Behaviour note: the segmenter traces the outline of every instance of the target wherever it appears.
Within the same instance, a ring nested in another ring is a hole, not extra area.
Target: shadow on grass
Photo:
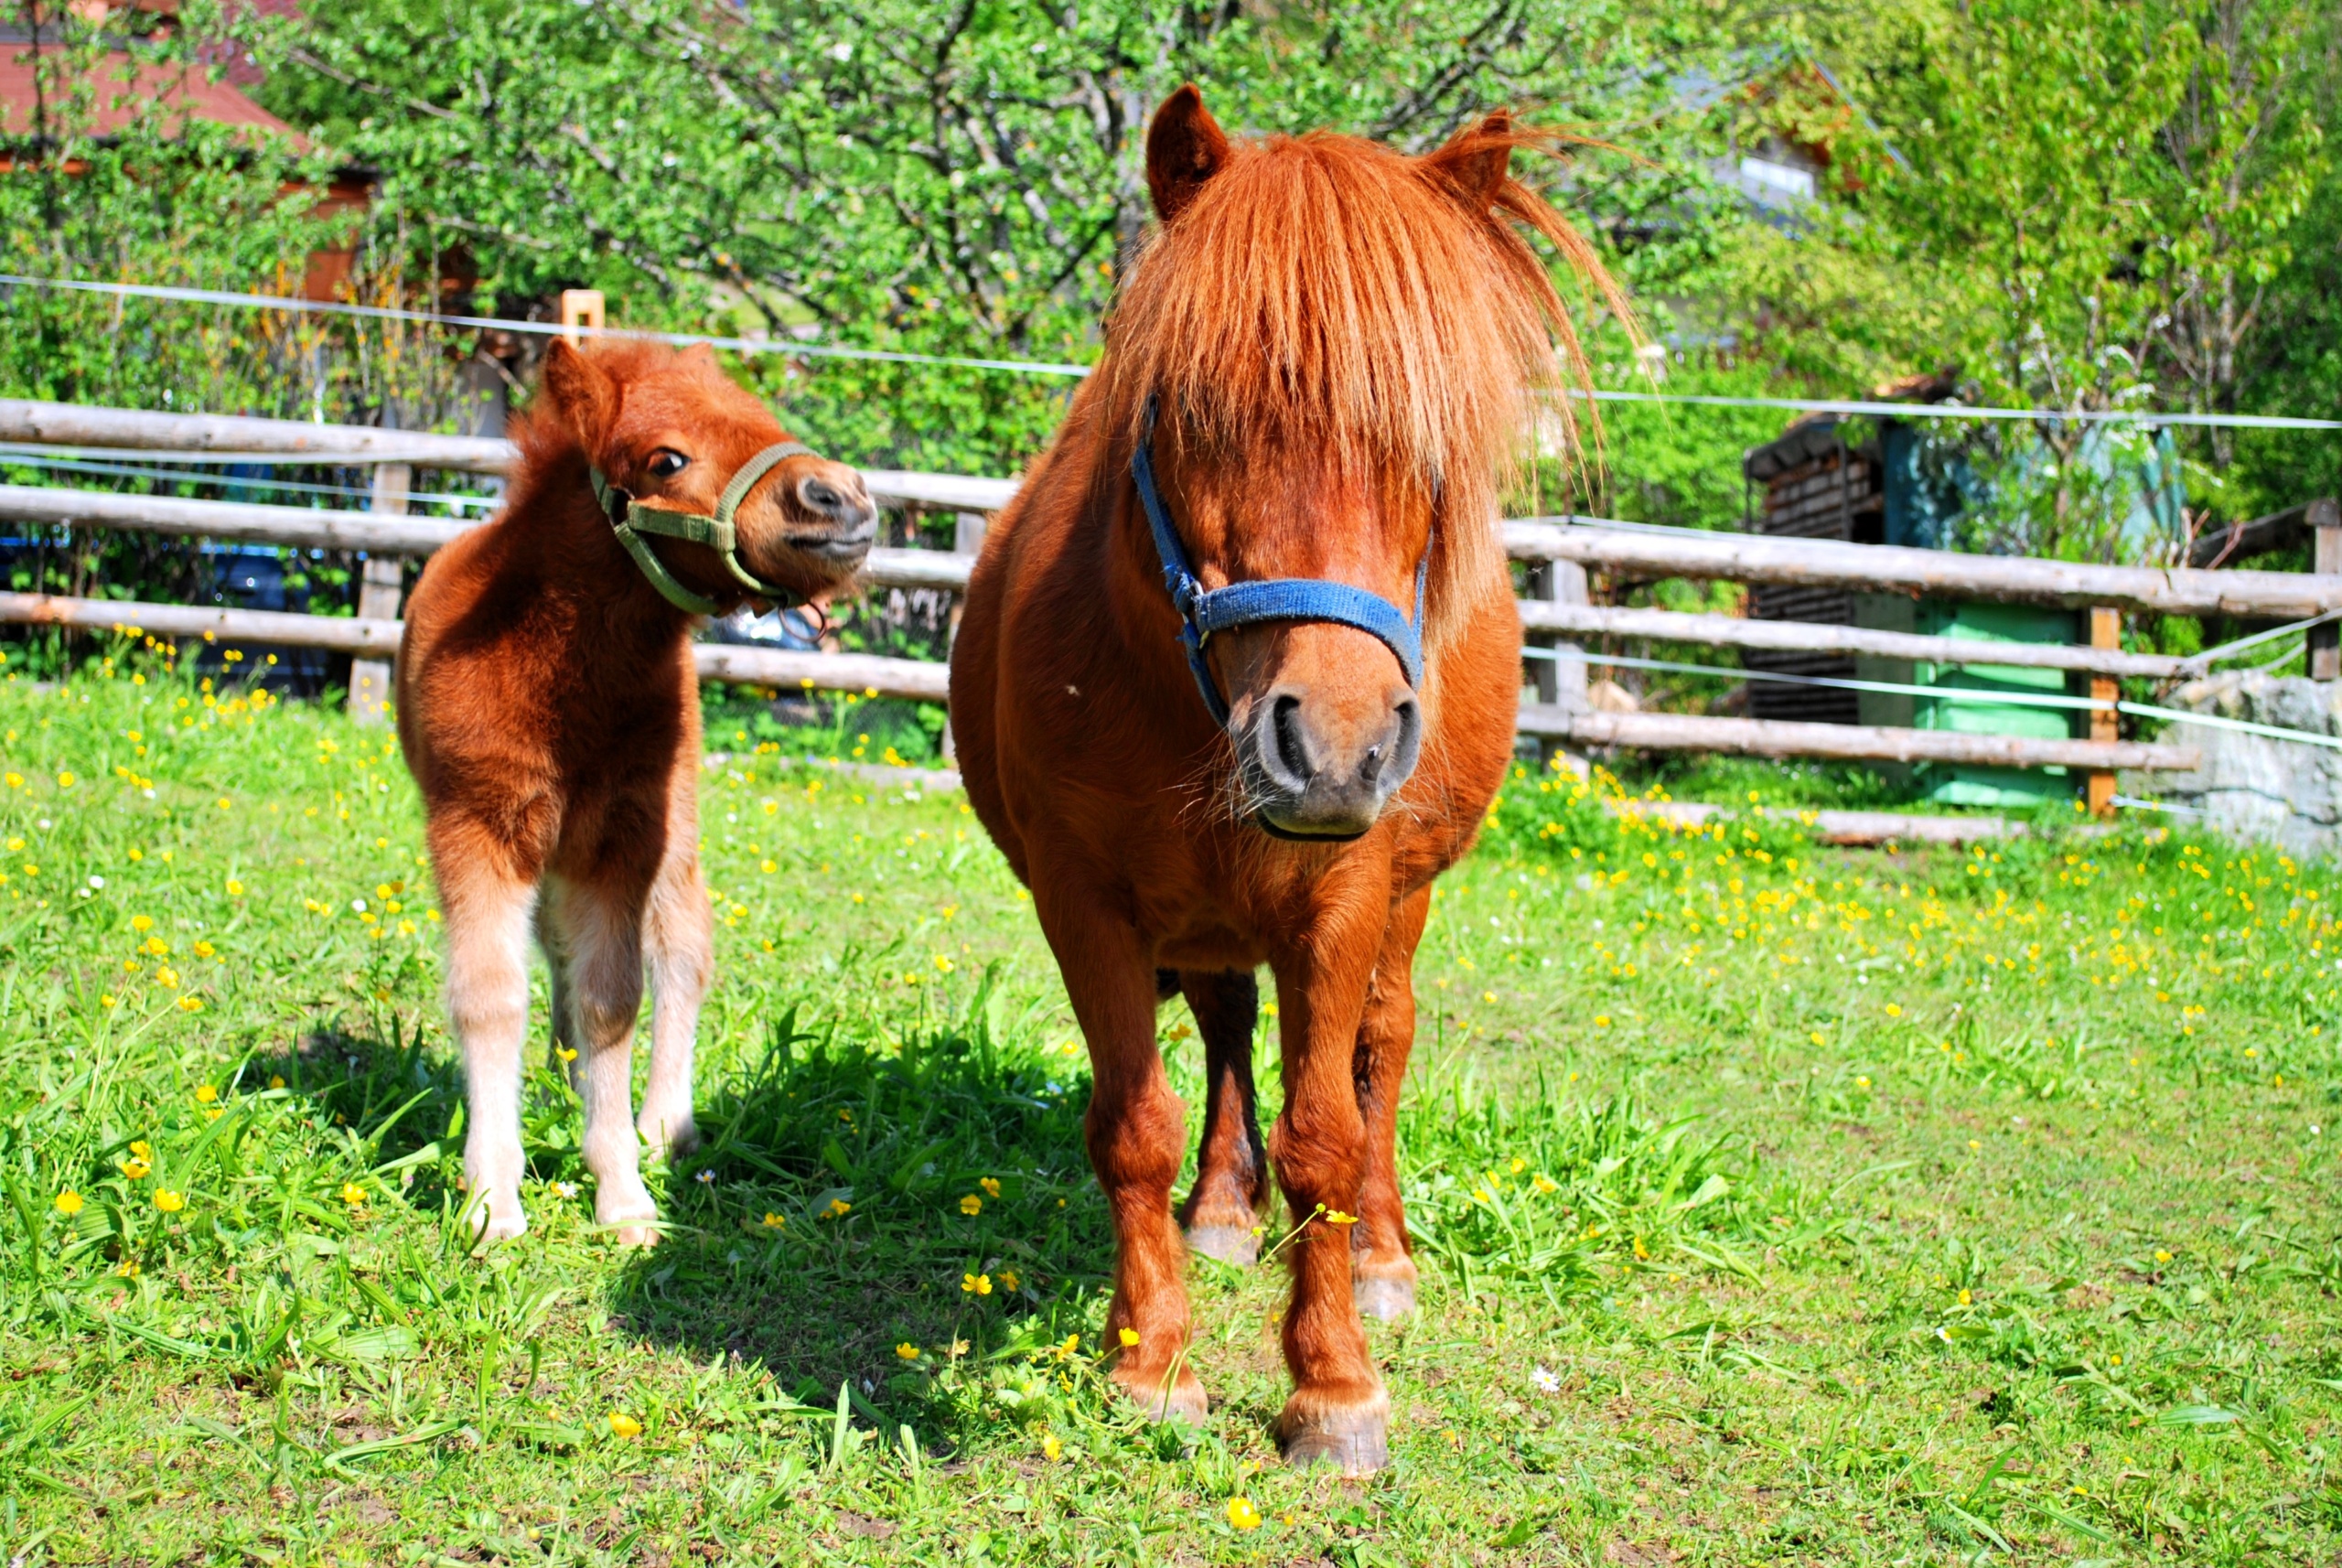
[[[427,1049],[424,1028],[418,1023],[410,1032],[392,1015],[387,1036],[371,1028],[347,1026],[341,1020],[305,1035],[291,1047],[254,1052],[241,1069],[241,1085],[248,1090],[281,1086],[306,1098],[333,1123],[372,1144],[377,1164],[403,1158],[444,1137],[465,1099],[460,1069],[450,1052]]]
[[[671,1173],[663,1208],[673,1229],[660,1246],[629,1263],[612,1302],[631,1331],[707,1360],[725,1355],[763,1363],[797,1397],[828,1405],[843,1381],[867,1418],[936,1430],[941,1368],[981,1369],[1000,1352],[1084,1331],[1087,1303],[1111,1266],[1111,1229],[1090,1173],[1080,1126],[1089,1094],[1086,1065],[1026,1039],[1004,1044],[1002,1008],[988,978],[964,1018],[899,1038],[845,1038],[837,1025],[809,1032],[793,1008],[775,1023],[764,1057],[746,1075],[700,1087],[701,1149]]]

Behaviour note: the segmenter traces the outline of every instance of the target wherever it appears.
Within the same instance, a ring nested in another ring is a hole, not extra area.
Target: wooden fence
[[[1566,639],[1606,636],[1720,647],[1857,653],[1947,665],[2015,665],[2089,675],[2092,697],[2111,703],[2119,676],[2175,680],[2197,671],[2190,660],[2118,649],[2122,611],[2298,620],[2342,611],[2342,521],[2329,502],[2314,504],[2318,572],[2124,568],[1808,540],[1628,526],[1569,517],[1503,523],[1507,553],[1530,567],[1523,630],[1552,655],[1528,661],[1537,700],[1522,704],[1520,732],[1558,743],[1886,761],[2068,767],[2090,774],[2094,806],[2111,797],[2115,768],[2185,770],[2197,766],[2193,746],[2116,740],[2111,710],[2093,714],[2090,739],[2061,740],[1909,729],[1593,710],[1585,698],[1587,655]],[[508,442],[365,428],[0,400],[0,443],[183,461],[371,466],[376,474],[369,511],[177,499],[39,487],[0,486],[0,523],[139,530],[269,545],[357,552],[368,558],[356,619],[0,593],[0,619],[334,649],[354,654],[353,703],[379,704],[398,637],[400,562],[432,553],[477,521],[405,514],[415,468],[500,475],[515,457]],[[2091,646],[2032,645],[1592,605],[1586,590],[1589,569],[1633,582],[1669,578],[1845,586],[1866,591],[2090,608]],[[946,701],[945,667],[917,660],[702,643],[696,651],[702,677],[749,684]],[[1014,480],[869,470],[865,480],[881,504],[962,513],[962,540],[980,539],[983,517],[1014,495]],[[963,589],[972,553],[880,548],[864,574],[876,587]]]

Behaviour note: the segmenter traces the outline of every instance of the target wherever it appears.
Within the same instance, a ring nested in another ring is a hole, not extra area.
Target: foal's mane
[[[1347,471],[1370,473],[1391,489],[1437,497],[1439,522],[1427,633],[1441,643],[1441,611],[1502,549],[1493,521],[1540,403],[1547,403],[1573,450],[1580,429],[1563,384],[1591,385],[1577,327],[1523,229],[1543,234],[1574,272],[1632,328],[1630,309],[1584,238],[1540,196],[1508,175],[1475,188],[1474,171],[1517,149],[1552,151],[1557,137],[1498,121],[1463,134],[1430,156],[1413,159],[1371,142],[1325,132],[1231,143],[1229,160],[1149,242],[1131,273],[1109,325],[1101,390],[1108,428],[1133,437],[1150,397],[1159,398],[1164,425],[1207,453],[1258,450],[1262,443],[1327,454]]]

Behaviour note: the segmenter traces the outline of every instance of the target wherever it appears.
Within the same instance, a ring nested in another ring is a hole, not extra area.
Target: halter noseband
[[[1413,622],[1388,600],[1360,588],[1320,579],[1291,578],[1241,582],[1208,591],[1195,575],[1155,478],[1151,452],[1158,403],[1150,396],[1130,467],[1162,564],[1166,589],[1183,622],[1179,637],[1199,693],[1216,722],[1225,728],[1230,714],[1205,659],[1204,643],[1213,632],[1267,620],[1305,620],[1346,625],[1376,636],[1396,655],[1411,688],[1421,688],[1423,666],[1420,632],[1430,551],[1427,545],[1416,573]]]
[[[765,584],[747,572],[737,560],[735,514],[752,489],[777,465],[790,456],[813,455],[801,442],[787,441],[765,448],[745,462],[725,487],[711,517],[646,505],[607,481],[598,467],[589,464],[589,477],[599,508],[611,522],[615,535],[651,585],[669,602],[690,615],[714,615],[720,607],[717,601],[687,589],[657,557],[643,536],[655,535],[702,544],[718,552],[727,570],[750,594],[787,609],[803,601],[787,589]]]

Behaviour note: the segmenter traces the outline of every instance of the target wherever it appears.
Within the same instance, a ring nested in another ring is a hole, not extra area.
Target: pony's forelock
[[[1542,234],[1580,278],[1631,325],[1627,305],[1584,237],[1527,186],[1503,176],[1476,197],[1460,177],[1476,156],[1553,145],[1552,134],[1492,124],[1464,134],[1428,158],[1412,158],[1360,139],[1326,133],[1234,144],[1229,162],[1141,252],[1110,322],[1101,390],[1109,427],[1133,434],[1149,398],[1159,400],[1163,419],[1206,449],[1258,450],[1262,444],[1317,452],[1388,487],[1429,489],[1446,525],[1434,572],[1434,606],[1491,565],[1498,504],[1543,403],[1574,451],[1581,427],[1566,390],[1591,384],[1578,328],[1523,229]]]

